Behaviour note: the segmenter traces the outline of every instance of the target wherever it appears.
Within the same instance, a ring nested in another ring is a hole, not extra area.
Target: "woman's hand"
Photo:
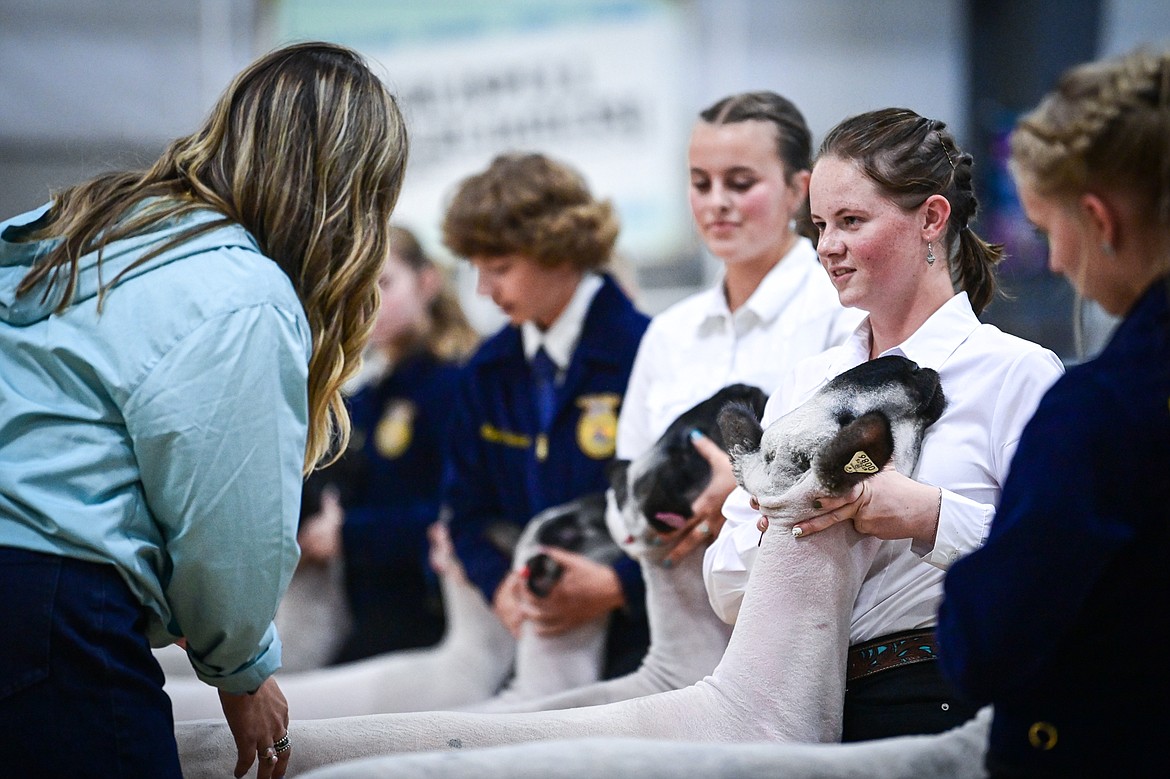
[[[556,548],[543,548],[542,551],[563,567],[563,573],[546,597],[536,597],[525,588],[523,592],[523,617],[532,621],[538,634],[544,636],[560,635],[587,622],[596,619],[625,604],[625,597],[619,580],[613,569],[580,555]]]
[[[279,779],[285,775],[291,754],[288,738],[288,709],[286,700],[274,678],[269,676],[253,694],[236,694],[220,691],[221,706],[237,746],[238,758],[234,773],[237,778],[245,776],[254,761],[258,760],[256,779]]]
[[[711,544],[720,531],[725,521],[722,510],[725,501],[736,486],[729,455],[710,439],[696,430],[691,433],[692,446],[710,463],[711,480],[692,504],[692,516],[683,527],[662,538],[663,542],[670,550],[661,563],[670,568],[696,549],[702,549]]]
[[[857,532],[886,540],[909,538],[916,543],[930,547],[934,545],[941,505],[941,492],[939,488],[917,482],[896,471],[890,463],[877,474],[861,482],[845,495],[816,497],[812,509],[821,513],[793,525],[793,534],[800,536],[818,532],[841,521],[852,520]]]

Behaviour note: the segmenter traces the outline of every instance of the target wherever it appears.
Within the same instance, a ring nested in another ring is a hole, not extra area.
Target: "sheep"
[[[829,484],[843,492],[870,469],[846,468],[860,451],[879,468],[897,451],[897,467],[913,469],[923,432],[941,413],[943,400],[937,374],[902,358],[884,358],[861,364],[827,385],[806,404],[762,432],[747,410],[730,411],[720,423],[725,439],[731,442],[736,475],[747,490],[767,493],[772,531],[764,535],[737,621],[722,660],[709,676],[686,688],[603,705],[549,712],[493,714],[456,712],[426,712],[292,722],[290,729],[295,749],[289,775],[337,762],[376,755],[599,736],[729,744],[759,742],[834,742],[840,738],[850,614],[855,596],[877,550],[877,540],[861,536],[846,522],[799,540],[786,531],[815,494],[824,494]],[[185,776],[191,779],[221,774],[235,759],[235,745],[225,724],[218,722],[186,722],[175,726]]]

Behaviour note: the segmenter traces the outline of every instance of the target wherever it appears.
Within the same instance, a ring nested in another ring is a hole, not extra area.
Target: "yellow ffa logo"
[[[417,407],[411,400],[395,399],[386,404],[383,415],[376,427],[374,441],[376,451],[385,459],[395,459],[401,456],[409,447],[412,441],[414,420],[417,414]]]
[[[611,458],[615,451],[618,416],[617,412],[621,397],[614,393],[601,393],[579,397],[576,405],[583,410],[577,426],[577,442],[582,452],[588,457],[599,460]]]

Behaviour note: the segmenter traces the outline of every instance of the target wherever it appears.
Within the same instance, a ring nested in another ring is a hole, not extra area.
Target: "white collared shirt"
[[[542,346],[558,369],[558,381],[562,380],[581,335],[591,303],[604,284],[602,277],[595,273],[586,273],[578,284],[567,306],[554,323],[544,332],[531,321],[524,322],[521,327],[522,342],[526,359],[530,361]]]
[[[728,309],[722,279],[713,287],[682,300],[653,318],[640,344],[621,411],[617,437],[617,458],[631,459],[645,453],[679,415],[731,383],[747,383],[771,394],[787,371],[799,361],[843,341],[865,314],[840,306],[837,294],[820,264],[810,241],[800,237],[789,252],[770,270],[747,301],[734,312]]]
[[[1047,349],[979,322],[964,291],[951,298],[903,343],[882,353],[901,355],[938,371],[947,403],[944,413],[926,432],[914,479],[942,488],[942,504],[935,546],[920,555],[911,549],[911,540],[884,541],[854,604],[850,642],[854,644],[900,631],[935,626],[945,570],[954,560],[985,542],[1020,434],[1044,393],[1064,370],[1057,356]],[[755,525],[760,515],[748,505],[749,494],[737,487],[723,505],[727,522],[704,557],[704,574],[712,606],[724,621],[734,622],[758,548],[759,532]],[[767,404],[762,424],[766,426],[807,400],[830,379],[869,359],[870,330],[867,318],[843,345],[800,363]]]

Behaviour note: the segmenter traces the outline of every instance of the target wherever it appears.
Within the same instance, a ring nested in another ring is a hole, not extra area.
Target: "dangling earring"
[[[1100,245],[1100,249],[1103,254],[1107,256],[1112,256],[1114,253],[1114,249],[1110,241],[1102,241]]]
[[[926,259],[927,265],[933,266],[937,259],[933,252],[932,246],[931,242],[928,242],[928,249]]]

